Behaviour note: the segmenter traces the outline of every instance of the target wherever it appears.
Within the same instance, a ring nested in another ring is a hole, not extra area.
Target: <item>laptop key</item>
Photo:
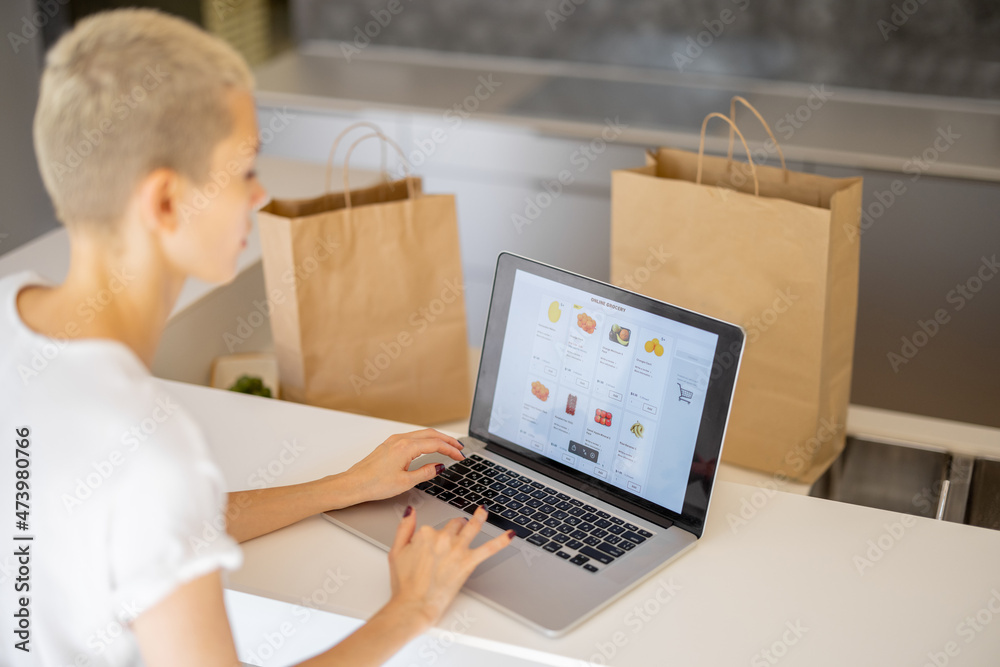
[[[626,523],[624,524],[627,529],[631,531],[635,531],[639,530],[638,526],[635,525],[630,523]]]
[[[621,526],[625,523],[624,522],[623,520],[617,517],[612,516],[609,520],[612,523],[616,525]]]
[[[548,527],[541,529],[540,533],[546,537],[551,538],[556,535],[557,535],[557,531],[555,529]]]
[[[547,526],[554,528],[559,527],[562,523],[554,517],[553,518],[549,518],[542,522]]]
[[[564,551],[559,551],[555,554],[559,557],[563,559],[570,559],[570,554]]]
[[[596,522],[600,518],[593,513],[586,513],[580,517],[587,522],[592,523]]]
[[[434,483],[442,488],[446,490],[452,490],[458,488],[458,485],[454,482],[445,478],[439,476],[434,478]]]
[[[435,485],[432,485],[425,490],[429,494],[436,496],[444,490]]]
[[[527,516],[519,515],[513,519],[514,523],[526,527],[531,521]],[[535,531],[530,531],[533,532]]]
[[[557,509],[551,513],[552,517],[561,521],[569,515],[565,512]]]
[[[638,545],[625,539],[622,539],[617,546],[626,551],[630,551]]]
[[[487,517],[487,522],[504,530],[514,530],[518,537],[526,538],[532,535],[532,531],[528,530],[523,526],[516,523],[497,514],[490,513]]]
[[[465,478],[473,481],[477,481],[482,479],[483,477],[482,473],[474,471],[470,471],[464,475]]]
[[[519,493],[513,497],[515,500],[523,503],[528,501],[531,500],[530,496],[524,493]]]
[[[565,544],[565,546],[571,549],[578,550],[583,546],[583,543],[577,540],[569,539]]]
[[[440,499],[444,501],[448,501],[456,497],[455,494],[450,491],[443,491],[436,496]]]
[[[608,513],[604,511],[597,511],[596,514],[601,518],[605,519],[609,519],[611,515]]]
[[[495,498],[499,493],[492,489],[486,489],[481,492],[481,494],[484,498],[491,499]]]
[[[564,519],[564,523],[571,526],[576,526],[583,522],[579,517],[569,516]]]
[[[536,531],[540,531],[545,527],[539,522],[535,521],[531,521],[525,525],[529,530]]]
[[[607,528],[612,524],[606,518],[600,518],[593,523],[599,528]]]
[[[563,511],[567,511],[571,509],[572,505],[568,502],[564,501],[560,501],[560,502],[556,504],[556,508]]]
[[[598,549],[607,553],[613,557],[619,557],[625,554],[625,551],[613,545],[606,543],[602,543],[597,546]]]
[[[595,513],[599,510],[597,508],[588,504],[583,504],[583,507],[587,513]]]
[[[569,510],[569,514],[574,517],[580,517],[585,513],[582,508],[576,507]]]
[[[587,535],[583,540],[584,543],[591,546],[599,546],[602,542],[600,539],[591,535]]]
[[[514,510],[519,510],[522,506],[523,508],[523,504],[515,500],[512,501],[507,503],[507,507]]]
[[[418,489],[422,490],[426,490],[431,485],[431,481],[424,481],[415,485]]]
[[[543,536],[538,534],[534,534],[527,538],[528,542],[537,546],[541,546],[546,544],[549,540]]]
[[[441,472],[439,476],[445,479],[456,481],[461,479],[461,475],[450,468],[448,468]]]
[[[590,560],[586,555],[578,554],[572,558],[570,562],[576,565],[581,566],[588,562]]]
[[[622,540],[622,538],[615,535],[609,535],[604,539],[607,543],[615,545],[619,544]]]
[[[599,568],[598,568],[593,565],[589,563],[583,565],[584,569],[590,572],[595,573],[599,571]]]
[[[463,509],[470,504],[465,498],[457,497],[449,501],[449,504],[458,508]]]
[[[640,544],[645,541],[646,538],[639,535],[639,534],[629,531],[627,531],[621,536],[637,544]]]
[[[569,496],[563,493],[557,493],[556,495],[559,500],[561,501],[565,501],[569,500]]]
[[[652,537],[652,533],[648,531],[643,529],[640,529],[636,532],[640,535],[647,538]]]
[[[510,509],[506,509],[499,513],[502,516],[511,520],[515,519],[518,515],[516,512]]]
[[[597,528],[590,532],[594,537],[603,538],[610,534],[607,531],[601,528]]]
[[[578,525],[578,529],[585,532],[589,532],[595,528],[592,524],[584,522]]]
[[[573,539],[582,540],[588,536],[587,534],[579,530],[574,530],[570,535]]]
[[[577,499],[573,498],[570,498],[568,502],[573,505],[579,507],[583,505],[583,503]]]
[[[501,504],[508,505],[512,500],[512,498],[501,493],[494,497],[494,502]]]
[[[543,550],[552,553],[560,549],[561,545],[557,543],[553,542],[549,542],[549,543],[542,546]]]
[[[552,539],[561,543],[566,544],[572,541],[570,537],[566,533],[559,532]],[[574,546],[569,548],[575,548]]]
[[[529,507],[536,509],[541,507],[542,503],[540,500],[532,498],[533,499],[528,500],[526,504]]]
[[[612,525],[608,527],[608,531],[614,535],[618,535],[622,534],[625,530],[623,526],[619,525]]]
[[[530,481],[530,486],[536,489],[541,489],[545,488],[545,485],[537,481]]]
[[[613,558],[612,556],[602,551],[596,549],[590,546],[582,546],[579,552],[595,560],[604,564],[608,564],[612,562]]]
[[[543,504],[540,508],[540,510],[548,514],[550,514],[556,511],[555,507],[549,504]]]
[[[463,511],[471,515],[478,509],[479,503],[473,501],[465,507]]]

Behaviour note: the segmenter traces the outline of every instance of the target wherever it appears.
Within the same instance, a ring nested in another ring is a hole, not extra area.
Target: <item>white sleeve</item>
[[[242,551],[226,532],[225,519],[226,497],[222,475],[208,456],[201,431],[185,413],[178,412],[129,454],[122,468],[110,525],[111,584],[115,594],[115,607],[143,610],[157,603],[182,584],[221,568],[236,569],[242,564]]]

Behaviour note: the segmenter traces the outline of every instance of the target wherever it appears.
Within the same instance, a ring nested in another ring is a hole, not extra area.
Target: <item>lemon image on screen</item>
[[[548,311],[548,317],[551,323],[556,323],[560,319],[561,313],[558,302],[554,300],[550,305]]]

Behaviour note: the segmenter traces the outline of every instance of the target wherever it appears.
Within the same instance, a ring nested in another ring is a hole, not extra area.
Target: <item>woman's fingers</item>
[[[412,538],[416,524],[416,512],[412,506],[407,506],[402,519],[397,528],[397,532],[395,538],[391,551],[398,553]]]
[[[413,439],[436,438],[443,440],[459,450],[463,449],[464,445],[457,439],[433,428],[427,428],[403,434],[401,434],[405,437]]]
[[[419,438],[409,439],[406,444],[411,461],[424,454],[439,453],[447,456],[457,461],[461,461],[466,458],[459,450],[449,442],[439,438],[429,438]]]
[[[488,541],[477,548],[469,552],[473,565],[473,569],[481,563],[511,544],[516,535],[513,530],[509,530],[504,533]]]
[[[459,536],[461,530],[465,527],[468,522],[467,518],[461,517],[451,519],[442,529],[442,532],[454,536]]]
[[[475,511],[467,523],[461,530],[458,535],[460,544],[464,547],[468,546],[479,532],[486,520],[488,513],[484,506],[480,505]]]

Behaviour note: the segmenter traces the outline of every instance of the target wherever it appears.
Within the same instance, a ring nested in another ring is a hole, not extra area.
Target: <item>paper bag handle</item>
[[[353,142],[346,154],[344,164],[343,184],[345,199],[345,209],[351,209],[351,194],[349,186],[349,164],[352,153],[359,144],[366,140],[373,138],[379,138],[382,142],[383,147],[387,144],[394,148],[400,157],[405,168],[406,175],[405,179],[407,186],[408,198],[415,199],[412,178],[411,168],[400,146],[396,142],[380,132],[377,131],[360,138]]]
[[[714,117],[722,120],[729,124],[731,128],[739,137],[746,151],[747,156],[754,182],[754,192],[755,196],[759,196],[759,184],[754,163],[748,146],[742,134],[736,125],[729,117],[717,112],[712,112],[705,116],[701,130],[697,168],[696,183],[700,185],[701,183],[706,128],[709,120]]]
[[[362,127],[366,127],[372,130],[379,135],[384,135],[381,127],[374,123],[367,121],[359,121],[350,125],[337,135],[333,142],[326,165],[326,171],[324,193],[329,193],[331,190],[333,160],[337,149],[345,136],[353,130]],[[387,183],[390,179],[386,168],[387,158],[387,151],[384,141],[381,146],[381,170],[383,178]]]
[[[735,118],[736,103],[739,102],[752,112],[760,122],[768,134],[775,146],[779,156],[783,173],[783,179],[786,184],[788,181],[789,175],[782,149],[770,127],[758,110],[742,96],[736,95],[731,98],[730,118],[735,124],[736,116]],[[730,129],[727,170],[731,167],[733,158],[734,142],[734,131],[732,127]]]

